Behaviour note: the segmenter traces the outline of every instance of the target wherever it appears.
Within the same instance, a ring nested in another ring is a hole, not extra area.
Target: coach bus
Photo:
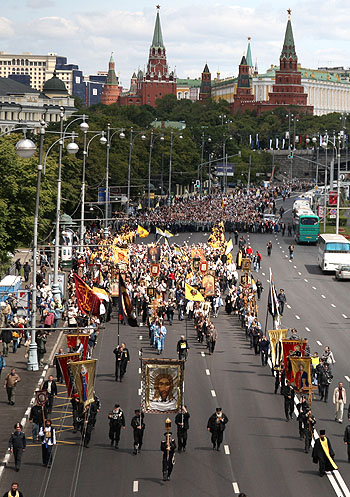
[[[338,266],[343,265],[350,265],[350,241],[346,239],[343,235],[329,234],[322,234],[319,236],[318,249],[318,264],[323,271],[335,271]]]
[[[305,209],[297,210],[293,218],[293,222],[295,234],[295,241],[298,243],[312,243],[316,244],[318,240],[319,232],[319,217],[310,210]]]

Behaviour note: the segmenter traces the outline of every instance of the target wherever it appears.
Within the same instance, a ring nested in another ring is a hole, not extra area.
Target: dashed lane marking
[[[321,297],[324,299],[326,299],[326,296],[323,294],[321,294]]]
[[[349,376],[345,376],[345,378],[349,383],[350,381],[350,380]]]
[[[302,273],[300,272],[298,272],[298,274],[300,277]]]
[[[304,280],[307,284],[308,283],[308,279],[304,278]]]
[[[285,255],[285,258],[288,258],[288,255]]]
[[[141,334],[139,337],[139,340],[142,340],[143,338]]]
[[[319,341],[315,342],[320,346],[322,346],[322,343]]]
[[[263,271],[262,274],[264,277],[266,275]]]
[[[141,374],[141,368],[138,368],[138,373]]]
[[[206,371],[206,375],[208,375],[209,377],[210,373],[210,370],[208,369],[204,370]]]
[[[313,291],[314,290],[316,290],[318,289],[314,286],[312,286]]]
[[[224,450],[226,455],[230,455],[230,450],[228,445],[224,445]]]
[[[297,266],[295,265],[292,267],[295,269],[297,269]]]
[[[233,488],[235,494],[239,494],[240,492],[239,487],[237,482],[233,482],[232,484]]]
[[[300,320],[300,316],[296,315],[295,314],[296,319]]]
[[[139,483],[136,479],[134,482],[133,480],[133,491],[134,493],[138,492]]]
[[[211,393],[212,397],[216,397],[216,394],[215,390],[211,390]]]
[[[347,319],[347,315],[343,314],[342,313],[342,317],[345,319]]]
[[[140,387],[138,390],[138,395],[141,396],[142,389]]]
[[[336,308],[336,305],[335,304],[331,304],[332,307],[335,308]]]
[[[310,332],[310,329],[307,327],[305,327],[305,330],[308,332]]]
[[[289,309],[291,309],[291,306],[288,304],[286,304],[286,307]]]
[[[204,357],[205,357],[205,352],[203,351],[201,351],[201,356]]]

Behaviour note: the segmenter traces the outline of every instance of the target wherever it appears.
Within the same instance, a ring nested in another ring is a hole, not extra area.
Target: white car
[[[337,267],[335,274],[335,278],[338,280],[343,279],[343,280],[350,279],[350,265],[341,265]]]

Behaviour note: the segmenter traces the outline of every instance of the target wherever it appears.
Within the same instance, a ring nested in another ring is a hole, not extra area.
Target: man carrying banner
[[[125,343],[120,344],[122,345],[116,347],[113,351],[115,355],[115,381],[119,381],[117,380],[119,379],[121,383],[126,371],[127,365],[130,361],[130,357],[128,349],[126,347]]]
[[[186,449],[187,439],[187,432],[189,428],[189,421],[190,415],[187,409],[187,405],[184,405],[181,412],[177,413],[175,419],[175,423],[177,426],[178,449],[179,454],[182,450],[184,453]]]
[[[165,439],[161,443],[160,449],[163,453],[162,466],[163,477],[163,481],[169,480],[172,472],[175,460],[175,456],[176,444],[175,440],[172,436],[172,432],[170,431],[164,433]]]

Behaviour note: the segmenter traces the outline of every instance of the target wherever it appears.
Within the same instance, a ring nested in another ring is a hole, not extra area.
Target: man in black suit
[[[48,379],[44,383],[42,388],[47,391],[48,400],[47,405],[49,415],[52,411],[53,403],[55,397],[57,397],[57,385],[55,381],[54,380],[52,375],[50,375]]]

